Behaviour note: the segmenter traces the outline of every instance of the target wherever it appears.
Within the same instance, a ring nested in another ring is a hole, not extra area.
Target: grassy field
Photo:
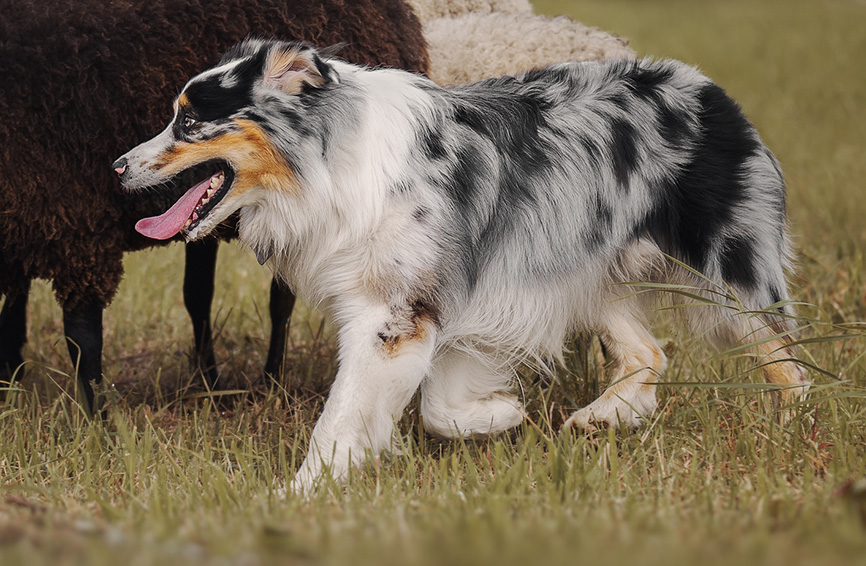
[[[294,473],[335,368],[330,330],[318,314],[300,306],[292,330],[290,391],[267,392],[258,378],[265,351],[268,276],[247,249],[222,247],[214,312],[219,330],[217,355],[232,392],[210,395],[189,367],[191,334],[181,298],[182,250],[178,245],[126,257],[127,276],[105,320],[108,417],[104,423],[87,422],[74,400],[74,382],[61,335],[60,314],[47,285],[37,285],[32,303],[26,379],[0,407],[0,564],[401,564],[559,564],[601,561],[607,564],[866,564],[866,490],[847,484],[866,475],[866,280],[866,111],[866,3],[862,0],[697,1],[597,0],[567,2],[536,1],[539,13],[563,13],[629,38],[640,55],[675,57],[698,65],[739,100],[783,165],[790,188],[789,209],[799,262],[791,286],[804,319],[804,359],[815,365],[816,388],[784,427],[775,423],[747,357],[714,352],[687,336],[669,335],[670,366],[660,390],[661,409],[649,427],[634,433],[612,429],[589,436],[558,432],[564,417],[593,398],[604,381],[595,356],[572,355],[552,386],[528,373],[522,383],[531,419],[511,435],[480,442],[440,442],[420,434],[415,409],[403,418],[400,452],[354,473],[347,488],[332,486],[309,500],[274,498],[269,491]],[[658,336],[669,336],[668,321],[660,318]]]

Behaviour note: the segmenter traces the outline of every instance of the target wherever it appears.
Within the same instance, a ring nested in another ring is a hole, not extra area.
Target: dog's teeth
[[[215,176],[211,178],[210,183],[210,189],[214,189],[219,186],[221,180],[217,177],[219,176]]]
[[[215,190],[214,188],[209,188],[206,192],[206,198],[208,199],[214,194]]]
[[[188,218],[184,225],[184,229],[187,229],[191,224],[192,223],[192,219],[190,218],[189,220]]]

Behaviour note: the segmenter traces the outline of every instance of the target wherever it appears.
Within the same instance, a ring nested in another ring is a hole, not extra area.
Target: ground
[[[866,76],[861,56],[866,52],[866,3],[861,0],[733,0],[724,2],[597,0],[561,2],[537,1],[537,12],[562,13],[628,37],[640,55],[675,57],[697,65],[738,100],[782,163],[789,186],[789,209],[798,262],[790,284],[802,315],[804,360],[812,365],[816,388],[785,425],[778,425],[751,361],[739,352],[715,353],[690,337],[673,335],[664,315],[657,324],[671,362],[660,387],[660,409],[648,427],[635,433],[611,429],[586,436],[558,430],[570,411],[589,402],[604,384],[597,345],[574,351],[552,385],[527,370],[522,381],[530,419],[511,435],[475,442],[439,442],[423,435],[414,409],[402,420],[399,451],[354,474],[346,488],[333,486],[310,499],[276,499],[270,492],[295,471],[334,369],[332,332],[317,313],[301,306],[292,330],[290,391],[268,392],[258,378],[267,343],[266,313],[269,278],[249,251],[234,245],[221,247],[215,312],[221,370],[232,388],[227,394],[209,394],[189,367],[190,332],[181,301],[181,246],[127,256],[127,277],[106,316],[106,376],[113,386],[105,422],[87,422],[75,400],[58,310],[47,285],[37,285],[32,306],[27,378],[0,408],[0,563],[7,564],[271,564],[474,564],[645,563],[866,564],[866,501],[856,480],[866,476],[866,286],[865,282]]]

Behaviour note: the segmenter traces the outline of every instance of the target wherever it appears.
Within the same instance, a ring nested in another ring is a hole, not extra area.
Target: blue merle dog
[[[293,489],[308,490],[326,468],[338,479],[366,456],[388,448],[396,420],[419,387],[424,426],[429,432],[449,437],[492,434],[518,425],[524,417],[522,404],[512,391],[516,366],[558,358],[568,337],[582,330],[599,335],[612,362],[612,384],[596,401],[572,414],[567,426],[640,425],[656,408],[655,384],[667,361],[647,327],[641,283],[684,285],[693,290],[678,297],[696,304],[687,317],[693,328],[720,344],[750,343],[767,380],[779,386],[781,400],[794,401],[810,384],[789,350],[790,310],[785,274],[790,254],[786,231],[785,188],[779,165],[734,101],[695,68],[673,61],[618,61],[607,63],[568,63],[448,89],[405,71],[354,66],[305,44],[250,39],[230,50],[216,66],[191,79],[176,100],[173,120],[161,134],[125,154],[114,164],[127,191],[152,187],[176,195],[177,203],[162,216],[140,220],[138,230],[154,238],[183,232],[190,241],[205,236],[230,214],[240,211],[240,238],[301,296],[326,311],[338,328],[340,368]]]

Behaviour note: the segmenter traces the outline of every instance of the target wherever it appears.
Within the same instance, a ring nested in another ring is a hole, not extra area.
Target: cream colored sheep
[[[422,24],[440,17],[457,16],[467,13],[489,14],[494,12],[503,13],[524,13],[533,14],[533,9],[529,0],[408,0],[409,4],[413,6],[415,12]]]
[[[410,0],[422,21],[430,59],[429,77],[440,84],[451,85],[474,81],[489,77],[513,74],[557,62],[597,60],[635,57],[635,52],[628,47],[628,40],[582,24],[564,16],[552,18],[535,15],[527,0]]]

